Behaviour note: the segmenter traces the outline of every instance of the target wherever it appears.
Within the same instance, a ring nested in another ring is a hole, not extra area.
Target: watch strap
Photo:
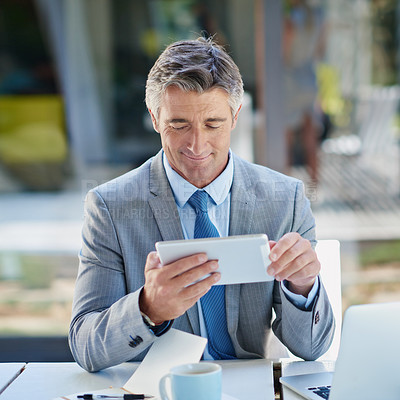
[[[156,325],[145,313],[141,312],[142,317],[143,321],[151,332],[156,336],[158,337],[162,335],[168,331],[172,326],[174,320],[166,321],[159,325]]]

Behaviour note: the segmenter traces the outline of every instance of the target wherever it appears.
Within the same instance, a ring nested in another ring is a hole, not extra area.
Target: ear
[[[158,124],[156,119],[153,113],[149,108],[148,110],[151,117],[152,122],[154,130],[158,133],[159,133]]]
[[[236,125],[239,113],[242,107],[242,104],[241,104],[238,109],[233,119],[232,129],[234,129]]]

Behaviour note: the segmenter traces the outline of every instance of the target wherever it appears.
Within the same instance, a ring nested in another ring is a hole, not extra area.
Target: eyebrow
[[[167,120],[166,123],[170,124],[171,123],[186,123],[189,121],[185,119],[174,118],[174,119]]]
[[[189,121],[185,119],[178,118],[174,118],[166,121],[168,124],[175,123],[188,123]],[[215,117],[217,118],[209,118],[204,122],[224,122],[228,119],[226,118],[221,118]]]
[[[226,118],[209,118],[205,121],[208,122],[224,122],[228,119]]]

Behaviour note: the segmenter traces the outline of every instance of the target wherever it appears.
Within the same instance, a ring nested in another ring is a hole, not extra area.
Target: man
[[[293,353],[305,359],[315,359],[328,350],[334,330],[333,316],[326,293],[318,276],[320,266],[313,248],[315,244],[315,224],[301,182],[268,169],[239,159],[229,149],[231,132],[235,126],[241,106],[243,86],[239,70],[229,55],[209,39],[173,43],[163,52],[149,73],[146,88],[146,102],[155,130],[161,135],[162,151],[138,168],[110,182],[92,190],[87,195],[80,264],[74,299],[70,336],[70,346],[76,361],[87,370],[95,371],[129,360],[142,360],[156,337],[164,334],[171,327],[206,337],[210,340],[204,358],[257,358],[265,356],[265,343],[271,331],[272,309],[277,314],[272,326],[276,335]],[[206,222],[217,236],[266,233],[271,240],[271,262],[268,272],[275,276],[275,281],[240,285],[211,286],[220,279],[216,260],[208,260],[204,254],[196,254],[167,265],[161,265],[153,246],[158,241],[198,237],[198,210],[192,200],[199,191],[207,197]],[[209,321],[210,307],[221,330],[216,335]],[[222,287],[222,298],[205,302],[215,290]],[[221,349],[217,343],[220,337],[226,338],[226,348]],[[189,285],[209,273],[208,278]]]

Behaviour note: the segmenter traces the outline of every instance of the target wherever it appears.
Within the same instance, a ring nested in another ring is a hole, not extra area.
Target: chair
[[[22,183],[25,188],[33,190],[56,190],[61,188],[67,176],[69,159],[67,138],[65,130],[63,99],[58,95],[47,95],[7,96],[1,95],[0,100],[0,114],[5,117],[0,118],[0,157],[1,165]]]
[[[373,179],[379,183],[384,182],[383,188],[385,192],[398,194],[398,174],[399,152],[399,142],[395,125],[400,99],[400,86],[381,87],[377,86],[371,86],[360,88],[356,104],[355,121],[356,129],[353,133],[324,140],[321,146],[323,158],[326,164],[340,163],[343,171],[351,169],[361,182],[365,173],[369,176],[369,180]],[[356,200],[362,199],[365,193],[359,192]]]
[[[356,155],[366,156],[385,155],[389,152],[396,141],[394,125],[400,99],[400,86],[383,87],[375,86],[361,88],[357,100],[355,117],[357,128],[357,132],[349,135],[344,135],[334,138],[325,140],[322,145],[322,150],[327,153],[349,156]]]
[[[336,323],[333,342],[327,352],[317,360],[336,360],[339,350],[342,319],[341,279],[340,246],[339,240],[319,240],[316,247],[316,252],[321,265],[321,270],[320,274],[321,278],[330,300]],[[267,353],[269,358],[276,359],[289,357],[293,359],[300,359],[288,351],[284,345],[279,341],[273,333],[269,338],[267,344]]]
[[[330,348],[320,359],[331,360],[336,359],[339,351],[340,340],[342,321],[342,308],[341,285],[341,273],[340,250],[340,242],[337,240],[319,240],[316,248],[316,252],[321,265],[321,278],[328,295],[335,318],[336,324],[335,332],[333,342]]]

